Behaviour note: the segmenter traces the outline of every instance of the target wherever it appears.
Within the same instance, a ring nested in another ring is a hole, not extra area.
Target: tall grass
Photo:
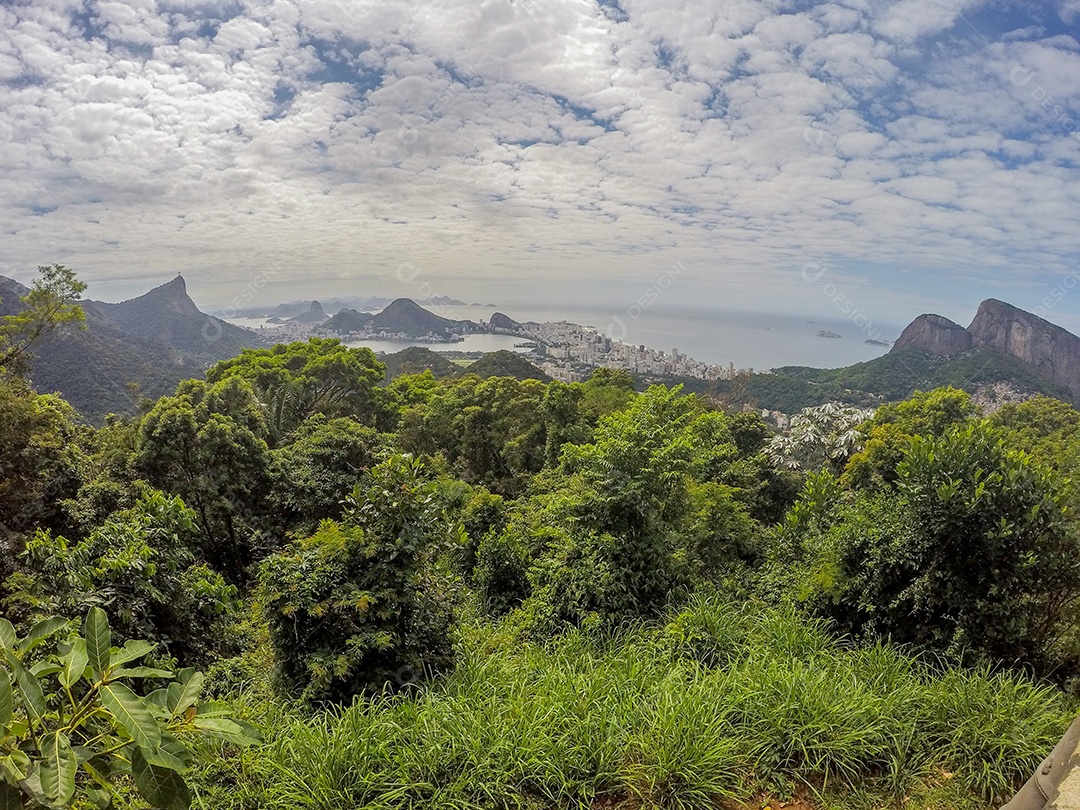
[[[735,606],[703,596],[662,627],[634,627],[612,640],[571,633],[543,647],[518,641],[507,628],[472,628],[461,643],[457,671],[411,698],[382,699],[308,717],[262,701],[241,705],[270,732],[267,746],[216,760],[193,781],[202,786],[197,805],[206,808],[349,810],[353,808],[588,808],[604,797],[636,807],[715,808],[719,799],[748,798],[763,791],[787,795],[802,788],[826,803],[848,795],[848,806],[894,804],[922,795],[926,807],[936,806],[935,793],[949,796],[948,806],[986,807],[1010,794],[1054,745],[1071,718],[1058,692],[1014,674],[952,670],[885,645],[859,650],[837,641],[824,626],[783,610]]]

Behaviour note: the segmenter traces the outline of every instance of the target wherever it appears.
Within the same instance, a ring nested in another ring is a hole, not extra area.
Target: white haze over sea
[[[892,342],[904,327],[893,323],[856,321],[837,312],[837,317],[728,310],[656,303],[642,311],[614,311],[595,304],[552,304],[534,301],[504,302],[494,306],[430,306],[426,308],[446,318],[489,321],[492,314],[499,311],[518,321],[568,321],[590,327],[631,344],[640,344],[670,353],[674,349],[699,361],[761,370],[790,365],[835,368],[869,360],[886,353],[889,347],[865,343],[868,338]],[[489,351],[511,347],[521,339],[500,335],[475,335],[455,344],[424,344],[416,342],[355,341],[348,345],[364,345],[378,352],[394,352],[410,345],[423,345],[437,351]],[[234,323],[253,327],[262,321],[233,319]],[[840,338],[819,337],[819,330],[840,334]]]
[[[562,304],[557,306],[523,303],[508,303],[498,309],[516,320],[556,321],[563,320],[594,327],[600,332],[630,343],[670,352],[674,349],[699,361],[759,370],[789,365],[803,365],[826,368],[845,366],[875,358],[887,352],[889,348],[864,343],[868,337],[890,342],[899,336],[903,326],[889,323],[864,323],[861,327],[844,317],[802,316],[764,312],[734,311],[702,307],[653,305],[633,318],[634,311],[610,312],[593,307]],[[842,336],[838,338],[818,337],[817,331],[829,331]],[[473,307],[455,307],[454,311],[473,312]],[[467,313],[457,317],[475,318]]]

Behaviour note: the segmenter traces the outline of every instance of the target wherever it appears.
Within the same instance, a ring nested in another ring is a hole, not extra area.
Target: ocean
[[[438,314],[455,319],[488,320],[496,310],[516,320],[553,321],[564,320],[592,327],[611,337],[669,352],[674,349],[698,361],[761,370],[790,365],[835,368],[869,360],[886,353],[890,347],[866,344],[868,338],[891,342],[899,336],[903,325],[879,322],[863,325],[842,317],[808,317],[774,313],[654,305],[634,318],[633,313],[605,311],[601,306],[567,304],[551,305],[534,302],[508,302],[497,307],[452,306],[441,309]],[[839,338],[819,337],[819,330],[839,334]]]
[[[876,322],[863,325],[842,317],[803,317],[786,314],[687,307],[667,307],[657,304],[642,312],[608,312],[596,304],[546,304],[532,301],[508,302],[495,307],[461,306],[428,307],[432,312],[451,319],[488,320],[497,310],[518,321],[567,321],[592,327],[613,338],[669,352],[673,350],[702,362],[761,370],[790,365],[836,368],[872,359],[886,353],[889,347],[865,343],[868,338],[891,342],[898,337],[903,325]],[[368,346],[377,352],[394,352],[411,345],[422,345],[437,351],[491,351],[511,348],[520,338],[503,335],[472,335],[455,344],[427,344],[412,342],[358,341],[348,344]],[[263,321],[254,319],[230,319],[238,325],[255,327]],[[821,331],[837,334],[838,338],[818,336]]]

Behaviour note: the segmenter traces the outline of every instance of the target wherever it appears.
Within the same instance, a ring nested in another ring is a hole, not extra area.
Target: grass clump
[[[457,670],[420,692],[361,701],[311,717],[269,703],[239,699],[239,706],[268,730],[269,745],[217,761],[201,777],[200,807],[329,810],[352,808],[418,809],[615,807],[716,808],[721,801],[800,793],[822,806],[987,807],[1011,794],[1056,742],[1071,716],[1058,691],[1015,674],[952,669],[885,644],[858,649],[835,639],[825,626],[790,611],[701,597],[662,624],[634,626],[601,638],[575,631],[544,645],[521,642],[510,626],[473,628],[462,634]]]

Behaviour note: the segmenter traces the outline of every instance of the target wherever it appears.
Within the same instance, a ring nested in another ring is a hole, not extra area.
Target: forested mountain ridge
[[[244,347],[261,345],[257,335],[201,312],[187,293],[182,276],[133,299],[116,304],[85,300],[79,302],[86,316],[85,329],[66,328],[47,335],[34,348],[35,358],[32,379],[38,391],[59,393],[91,421],[100,422],[109,412],[128,413],[135,407],[133,382],[143,396],[155,398],[171,391],[184,379],[201,376],[212,363],[234,356]],[[0,314],[9,315],[21,311],[20,299],[29,289],[11,279],[0,276]]]
[[[1031,367],[1046,380],[1069,391],[1074,399],[1080,398],[1080,338],[1034,314],[997,299],[987,299],[981,303],[971,323],[966,329],[940,315],[923,315],[913,321],[903,332],[890,351],[897,352],[914,349],[933,356],[954,357],[972,349],[992,348],[1016,358]]]

